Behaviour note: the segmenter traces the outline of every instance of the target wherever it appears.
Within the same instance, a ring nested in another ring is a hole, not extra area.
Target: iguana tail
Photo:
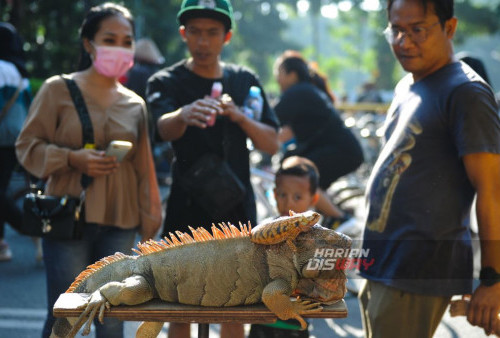
[[[89,266],[76,277],[74,282],[69,287],[66,293],[92,293],[105,284],[114,281],[121,281],[131,276],[137,256],[129,256],[117,251],[114,255],[108,256]]]

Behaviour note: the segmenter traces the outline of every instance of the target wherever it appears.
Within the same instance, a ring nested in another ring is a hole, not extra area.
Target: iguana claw
[[[293,318],[299,321],[301,325],[301,329],[304,330],[307,328],[307,322],[303,319],[301,315],[310,313],[314,313],[321,312],[323,308],[321,307],[321,303],[314,302],[307,300],[303,300],[298,297],[297,296],[296,300],[292,303],[292,307],[295,314]]]
[[[97,289],[91,296],[84,310],[79,317],[77,321],[72,328],[68,335],[70,337],[74,337],[83,325],[87,323],[82,333],[83,336],[89,335],[91,329],[91,325],[98,311],[98,320],[103,323],[105,308],[110,309],[110,304],[106,298]]]

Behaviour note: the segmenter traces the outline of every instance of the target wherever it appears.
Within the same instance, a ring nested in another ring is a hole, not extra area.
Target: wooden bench
[[[130,306],[123,305],[110,307],[111,309],[105,311],[105,316],[117,318],[126,321],[145,321],[166,322],[199,323],[198,338],[204,338],[208,337],[208,323],[272,323],[279,319],[262,304],[258,304],[246,306],[226,307],[207,307],[195,306],[164,302],[160,300],[156,299],[140,305]],[[78,317],[81,313],[83,309],[77,309],[85,304],[90,294],[68,293],[61,294],[54,306],[53,313],[55,317]],[[306,318],[346,318],[348,313],[344,299],[332,305],[324,306],[321,312],[302,316]]]

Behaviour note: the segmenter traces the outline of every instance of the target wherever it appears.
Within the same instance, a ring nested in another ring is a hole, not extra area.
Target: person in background
[[[188,226],[202,226],[208,229],[212,223],[229,222],[236,224],[250,222],[256,224],[256,207],[254,194],[250,182],[249,152],[246,138],[250,138],[256,148],[271,154],[275,153],[279,147],[277,137],[278,121],[269,105],[263,90],[264,105],[260,119],[254,119],[244,114],[241,107],[252,85],[262,88],[256,76],[246,68],[222,62],[220,55],[224,46],[231,40],[234,23],[231,3],[226,0],[209,1],[183,0],[177,17],[180,24],[180,36],[187,46],[190,57],[156,73],[148,82],[147,96],[150,110],[157,122],[157,131],[163,141],[171,141],[175,155],[175,159],[172,165],[172,183],[167,205],[166,217],[163,230],[164,234],[176,231],[189,232]],[[244,186],[246,191],[243,201],[219,218],[212,216],[191,198],[186,188],[181,185],[181,178],[198,159],[208,153],[214,153],[224,157],[229,166]],[[222,324],[221,329],[221,337],[243,337],[243,324]],[[169,327],[169,337],[190,337],[189,324],[171,323]],[[210,96],[214,82],[222,82],[222,97],[216,98]],[[207,122],[216,117],[214,124]]]
[[[453,295],[467,295],[472,293],[473,259],[468,219],[473,197],[477,194],[477,213],[481,251],[480,285],[473,292],[467,312],[468,321],[483,328],[487,334],[500,334],[500,201],[500,119],[497,113],[498,108],[491,88],[473,69],[454,57],[452,40],[457,26],[453,0],[389,0],[387,4],[388,24],[384,34],[395,56],[407,74],[396,86],[394,98],[387,114],[384,133],[385,143],[367,185],[367,216],[362,248],[375,263],[359,273],[368,280],[359,295],[364,330],[367,337],[382,338],[401,337],[432,338]]]
[[[275,182],[274,195],[279,216],[288,216],[290,210],[299,213],[307,211],[314,208],[319,198],[319,173],[317,168],[314,163],[306,158],[298,156],[292,156],[283,160],[275,175]],[[299,322],[293,319],[285,321],[279,320],[272,324],[252,324],[248,338],[305,338],[309,337],[308,329],[302,330]]]
[[[384,101],[383,100],[380,93],[377,88],[375,83],[370,81],[366,81],[368,82],[363,83],[361,89],[361,91],[358,97],[357,96],[356,102],[380,103]]]
[[[22,213],[11,198],[7,198],[7,190],[13,171],[18,163],[16,158],[14,145],[28,112],[31,101],[31,94],[27,71],[25,65],[25,58],[22,39],[14,27],[10,23],[0,22],[0,163],[0,262],[12,260],[12,252],[4,238],[6,221],[15,229],[20,231],[22,219]]]
[[[136,93],[146,101],[146,88],[148,79],[160,69],[165,60],[154,41],[149,38],[140,38],[136,42],[134,57],[134,64],[130,70],[123,76],[119,79],[122,84]],[[150,134],[151,144],[153,148],[153,154],[160,154],[154,159],[159,161],[155,163],[159,179],[168,174],[170,169],[170,163],[169,158],[171,154],[171,147],[168,142],[164,142],[161,146],[155,144],[155,126],[152,115],[148,111],[148,121]]]
[[[132,90],[146,100],[146,87],[148,78],[158,71],[165,60],[154,41],[148,38],[141,38],[136,41],[134,59],[134,64],[125,76],[120,80],[126,87]]]
[[[104,3],[89,10],[80,28],[80,38],[83,46],[79,70],[68,75],[80,89],[89,113],[94,135],[95,149],[84,148],[82,142],[81,123],[65,81],[59,76],[54,76],[46,80],[33,100],[26,122],[16,142],[17,157],[22,165],[36,177],[48,179],[45,191],[46,195],[79,197],[82,190],[80,181],[83,173],[94,179],[86,190],[85,207],[85,225],[82,239],[66,240],[43,239],[43,255],[46,271],[47,284],[48,312],[43,331],[43,337],[49,337],[55,319],[52,314],[52,308],[59,295],[66,291],[77,275],[89,265],[116,252],[131,253],[138,231],[143,241],[153,238],[161,224],[161,205],[148,134],[145,102],[138,95],[121,85],[118,80],[130,67],[133,61],[134,41],[134,24],[132,16],[127,8],[112,3]],[[104,325],[96,324],[96,337],[123,337],[123,323],[117,319],[105,318]],[[134,146],[119,164],[116,157],[106,156],[104,150],[112,140],[127,140]]]
[[[325,224],[335,228],[351,216],[336,207],[326,194],[327,188],[340,177],[356,170],[364,161],[362,147],[350,130],[346,128],[343,121],[333,106],[335,98],[329,88],[327,79],[311,68],[299,52],[290,50],[284,52],[275,62],[275,73],[276,79],[281,89],[282,95],[274,108],[282,126],[279,136],[281,142],[285,143],[294,137],[296,145],[296,149],[284,153],[284,158],[294,155],[302,156],[311,160],[318,168],[320,175],[320,196],[316,206],[317,210],[327,218]]]
[[[488,73],[484,64],[482,60],[478,58],[473,56],[466,52],[457,53],[456,58],[464,62],[472,68],[477,74],[483,78],[488,85],[494,90],[493,85],[489,78]],[[497,92],[495,96],[496,97],[497,103],[500,107],[500,92]],[[499,109],[499,115],[500,113],[500,108]]]
[[[488,85],[492,86],[484,64],[483,61],[478,58],[473,56],[466,52],[456,53],[456,58],[459,60],[464,62],[472,68],[477,74],[483,78]]]

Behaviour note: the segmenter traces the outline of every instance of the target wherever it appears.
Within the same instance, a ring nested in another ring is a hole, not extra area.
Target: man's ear
[[[224,43],[227,44],[229,43],[232,37],[232,31],[228,31],[225,36],[224,39]]]
[[[180,34],[183,41],[185,42],[186,40],[186,30],[184,25],[183,25],[179,27],[179,34]]]
[[[456,31],[458,20],[456,17],[453,17],[451,18],[445,22],[445,28],[448,39],[452,39],[454,36]]]

